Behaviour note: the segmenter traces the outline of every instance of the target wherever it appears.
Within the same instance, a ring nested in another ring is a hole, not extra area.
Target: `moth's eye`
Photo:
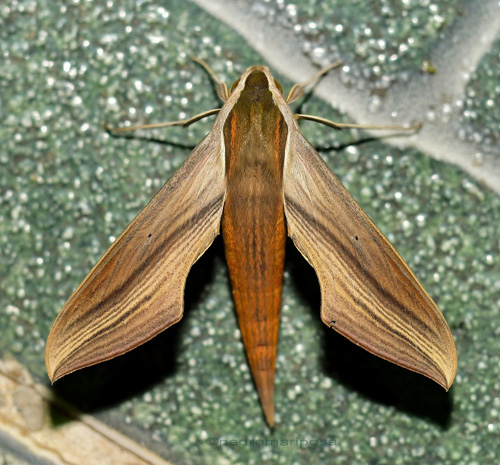
[[[230,89],[230,93],[234,92],[233,91],[240,81],[240,78],[234,82]]]
[[[276,86],[283,95],[283,90],[281,84],[275,79],[274,78],[274,82]]]

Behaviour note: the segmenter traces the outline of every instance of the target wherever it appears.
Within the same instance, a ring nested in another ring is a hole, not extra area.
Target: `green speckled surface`
[[[500,37],[494,44],[490,51],[484,56],[479,66],[472,75],[466,89],[466,97],[464,101],[463,119],[471,126],[464,131],[464,136],[469,139],[473,139],[479,142],[485,142],[498,147],[500,142],[500,107],[498,103],[500,100],[500,85],[495,71],[500,65]],[[480,156],[478,161],[482,161]]]
[[[276,379],[276,428],[271,432],[265,425],[237,327],[220,238],[193,268],[186,287],[186,313],[182,321],[150,342],[125,356],[64,378],[53,387],[59,395],[144,444],[175,464],[321,463],[374,464],[452,463],[469,464],[498,463],[500,452],[500,305],[499,226],[500,198],[467,173],[412,149],[401,150],[354,132],[338,133],[305,121],[303,132],[399,251],[443,311],[456,339],[459,361],[457,378],[449,394],[428,380],[373,357],[326,328],[319,319],[319,290],[314,273],[290,242],[287,248],[280,340]],[[187,117],[219,105],[206,74],[188,56],[203,56],[226,81],[233,82],[244,68],[264,62],[238,34],[195,5],[184,1],[76,1],[63,5],[48,1],[14,2],[0,6],[0,311],[1,356],[14,355],[41,382],[48,384],[43,361],[44,342],[57,312],[103,252],[176,169],[210,127],[209,120],[184,129],[174,128],[138,134],[131,138],[109,137],[102,123],[165,121]],[[378,52],[385,54],[383,74],[406,68],[419,71],[440,32],[463,13],[458,2],[421,2],[409,2],[352,2],[353,8],[327,9],[328,2],[295,2],[302,23],[323,18],[320,31],[327,41],[336,41],[331,28],[340,23],[350,25],[337,33],[347,49],[344,56],[366,64],[371,74]],[[498,40],[479,66],[467,89],[466,108],[476,115],[464,130],[498,141],[498,119],[487,99],[495,101],[498,91],[492,81],[499,55]],[[383,38],[392,17],[395,22],[395,48],[412,36],[418,45],[395,62],[372,38]],[[290,7],[283,2],[254,3],[254,15],[275,8],[274,22],[290,21]],[[345,119],[325,103],[311,96],[300,111],[340,120]],[[365,22],[374,32],[358,45],[367,47],[366,57],[349,42]],[[400,8],[426,26],[423,38],[413,29]],[[210,446],[209,438],[243,441],[237,446]],[[333,440],[333,446],[296,445],[296,441]],[[251,440],[285,440],[289,445],[252,445]],[[438,27],[429,5],[437,5],[444,22]],[[2,454],[5,463],[16,463],[10,450]],[[277,75],[287,90],[293,84]],[[389,11],[375,22],[377,12]]]

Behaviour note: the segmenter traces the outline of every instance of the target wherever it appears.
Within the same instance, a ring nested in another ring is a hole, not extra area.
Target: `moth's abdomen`
[[[237,189],[229,189],[222,220],[222,231],[237,315],[247,356],[268,423],[273,425],[274,409],[274,378],[278,339],[282,284],[286,234],[284,222],[284,213],[281,197],[274,192],[264,195],[254,196],[246,201],[240,197]]]

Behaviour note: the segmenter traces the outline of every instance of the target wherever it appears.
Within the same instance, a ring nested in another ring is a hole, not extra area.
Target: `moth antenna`
[[[216,90],[217,94],[222,101],[226,102],[229,96],[228,89],[226,83],[222,81],[211,67],[203,60],[195,56],[191,56],[191,59],[202,66],[216,84]]]
[[[422,127],[422,123],[418,123],[414,125],[405,127],[406,126],[374,125],[369,125],[346,123],[342,123],[334,122],[330,120],[320,117],[312,115],[300,114],[295,114],[296,120],[307,120],[319,123],[333,128],[338,130],[342,130],[344,128],[354,128],[372,130],[385,130],[408,131],[418,131]]]
[[[140,125],[127,127],[115,128],[110,127],[106,121],[105,125],[105,129],[109,132],[113,133],[117,133],[128,132],[143,129],[152,129],[168,127],[175,126],[181,126],[185,127],[200,120],[204,118],[218,113],[221,109],[213,109],[201,113],[190,118],[185,120],[180,120],[171,122],[167,122],[150,124]]]
[[[286,99],[287,103],[291,103],[295,101],[301,97],[304,93],[304,88],[320,78],[322,76],[329,72],[330,70],[338,67],[342,64],[341,61],[337,61],[324,68],[305,81],[300,83],[295,84],[291,89]]]

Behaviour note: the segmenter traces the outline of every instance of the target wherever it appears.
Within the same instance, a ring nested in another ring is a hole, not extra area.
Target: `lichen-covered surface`
[[[268,63],[286,89],[313,72],[314,66],[342,58],[345,68],[326,77],[317,89],[319,97],[307,96],[299,111],[342,121],[381,123],[425,122],[421,133],[408,137],[372,139],[372,133],[335,131],[305,121],[302,130],[410,265],[441,308],[455,336],[459,360],[457,378],[449,394],[430,381],[371,356],[328,329],[319,320],[319,290],[314,273],[290,242],[287,249],[280,341],[276,380],[276,428],[271,432],[265,424],[246,361],[234,313],[221,241],[217,240],[193,269],[186,286],[185,319],[149,343],[122,357],[66,377],[52,387],[55,395],[174,464],[322,463],[377,464],[445,463],[462,464],[498,463],[500,452],[500,213],[500,171],[498,81],[500,10],[498,2],[418,1],[330,2],[265,0],[129,1],[59,1],[10,1],[0,6],[0,239],[0,357],[24,365],[37,385],[49,385],[43,362],[44,341],[57,312],[103,252],[176,169],[209,128],[212,122],[112,138],[103,130],[103,123],[153,122],[184,118],[219,105],[207,76],[188,56],[203,56],[229,84],[249,65]],[[49,442],[39,441],[40,452],[26,448],[11,427],[13,418],[4,413],[0,417],[0,455],[4,463],[60,463],[42,451]],[[48,411],[56,435],[64,423],[56,408]],[[0,391],[1,411],[7,413],[11,397]],[[62,463],[82,463],[66,454]]]

